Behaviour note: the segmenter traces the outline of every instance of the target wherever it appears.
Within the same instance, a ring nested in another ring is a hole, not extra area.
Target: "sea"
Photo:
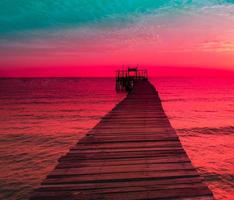
[[[55,166],[58,158],[68,152],[69,148],[85,135],[107,113],[120,101],[125,97],[127,93],[115,93],[115,80],[111,78],[1,78],[0,83],[0,200],[24,200],[28,199],[34,188],[38,187],[40,183]],[[176,130],[185,149],[193,164],[204,178],[205,182],[212,191],[217,200],[229,200],[234,199],[234,77],[156,77],[150,79],[158,91],[165,111],[172,125]]]

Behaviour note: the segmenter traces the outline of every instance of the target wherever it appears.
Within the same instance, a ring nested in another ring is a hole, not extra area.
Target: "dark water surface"
[[[0,79],[0,168],[0,199],[8,200],[21,199],[27,199],[34,188],[38,186],[45,177],[55,166],[59,157],[67,152],[69,148],[89,130],[113,107],[126,95],[116,94],[114,88],[115,80],[106,78],[100,79],[85,79],[81,78],[73,79],[60,79]],[[234,175],[234,151],[234,80],[230,78],[177,78],[159,78],[151,79],[159,92],[165,110],[173,126],[177,131],[186,150],[193,163],[198,169],[201,175],[205,177],[206,182],[215,195],[217,199],[234,199]]]

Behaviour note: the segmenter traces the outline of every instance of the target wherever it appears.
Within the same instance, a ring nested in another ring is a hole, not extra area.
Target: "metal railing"
[[[116,91],[130,91],[132,89],[134,82],[134,81],[139,80],[148,80],[148,74],[147,70],[138,70],[138,68],[129,68],[126,70],[117,70],[116,73]]]

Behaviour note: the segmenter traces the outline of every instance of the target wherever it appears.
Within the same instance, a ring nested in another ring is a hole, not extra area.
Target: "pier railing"
[[[148,80],[148,74],[147,70],[138,70],[138,68],[129,68],[126,70],[117,70],[116,73],[116,91],[130,91],[133,87],[134,81],[139,80]]]

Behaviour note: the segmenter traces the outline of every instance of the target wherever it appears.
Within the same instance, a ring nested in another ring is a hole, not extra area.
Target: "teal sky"
[[[83,0],[39,0],[35,1],[29,0],[2,0],[0,3],[0,25],[1,23],[0,29],[1,33],[11,33],[17,31],[41,29],[61,27],[81,26],[82,25],[96,23],[108,19],[119,18],[117,19],[122,20],[128,15],[133,15],[147,13],[152,12],[156,9],[161,7],[167,3],[162,0],[143,0],[145,1],[139,0]]]
[[[38,0],[34,1],[30,0],[0,0],[0,34],[11,33],[19,31],[54,28],[73,27],[73,26],[92,25],[92,23],[97,23],[112,19],[122,21],[127,20],[131,16],[147,14],[156,12],[162,9],[167,9],[167,12],[173,12],[178,9],[193,8],[211,5],[222,5],[228,3],[233,3],[233,0],[166,0],[65,0]]]

